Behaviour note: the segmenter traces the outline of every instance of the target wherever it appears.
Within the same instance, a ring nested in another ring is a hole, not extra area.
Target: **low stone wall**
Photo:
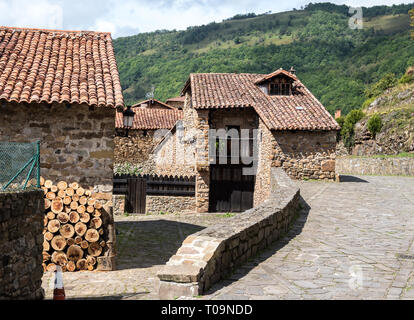
[[[281,168],[272,168],[271,183],[271,192],[269,198],[259,206],[227,219],[225,223],[207,228],[187,237],[177,252],[157,274],[160,280],[159,289],[159,299],[172,299],[182,296],[193,296],[202,294],[216,282],[228,275],[236,267],[244,263],[251,257],[287,232],[289,227],[298,211],[300,194],[299,189]]]
[[[123,215],[125,212],[125,202],[126,196],[124,195],[113,195],[113,201],[112,199],[113,205],[113,214],[116,215]]]
[[[150,214],[151,213],[158,213],[162,212],[169,213],[178,213],[195,212],[196,202],[195,197],[187,196],[146,196],[146,212]]]
[[[43,240],[44,196],[42,191],[29,191],[25,192],[0,193],[0,299],[44,299],[44,292],[41,286],[41,279],[43,274],[42,261]]]
[[[407,175],[414,176],[414,158],[408,158],[399,157],[391,158],[383,158],[344,157],[336,159],[336,173],[339,174],[370,175],[400,175],[407,176]]]

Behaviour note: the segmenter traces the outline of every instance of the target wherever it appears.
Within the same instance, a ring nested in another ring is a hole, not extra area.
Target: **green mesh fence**
[[[18,189],[23,190],[30,188],[40,188],[40,142],[28,143],[0,142],[0,191],[9,191]]]

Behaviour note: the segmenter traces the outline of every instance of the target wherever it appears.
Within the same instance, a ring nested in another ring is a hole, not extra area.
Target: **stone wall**
[[[336,173],[346,175],[346,174],[361,175],[391,175],[414,176],[414,158],[406,157],[385,158],[367,157],[368,158],[360,157],[338,157],[336,160]]]
[[[91,109],[85,105],[75,105],[55,104],[51,105],[41,104],[33,104],[27,105],[7,103],[1,108],[0,117],[0,141],[23,142],[33,142],[41,139],[41,175],[55,183],[61,180],[71,182],[76,181],[85,188],[92,187],[97,193],[112,193],[115,120],[115,109],[107,108],[97,108]]]
[[[335,180],[336,137],[336,131],[313,132],[311,131],[274,131],[273,134],[274,139],[273,144],[273,154],[272,167],[282,167],[292,179],[297,179]]]
[[[146,213],[150,214],[169,213],[194,213],[195,207],[195,197],[187,196],[146,196]]]
[[[148,160],[151,153],[159,141],[159,139],[154,139],[154,134],[156,130],[129,130],[128,137],[122,137],[123,131],[117,130],[117,134],[114,139],[114,160],[115,164],[120,164],[125,162],[136,165],[139,165]]]
[[[182,296],[194,296],[202,294],[213,284],[231,273],[233,269],[242,264],[262,249],[285,234],[298,212],[298,208],[300,195],[299,188],[295,185],[281,168],[272,168],[271,193],[269,198],[259,206],[228,219],[225,223],[207,228],[187,237],[177,252],[158,273],[159,282],[159,299],[172,299]]]
[[[42,262],[43,238],[44,196],[42,191],[27,191],[25,192],[0,193],[0,299],[44,299],[44,292],[41,287],[43,272]]]

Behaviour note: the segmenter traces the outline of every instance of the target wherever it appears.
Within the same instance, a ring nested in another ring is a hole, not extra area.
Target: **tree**
[[[375,138],[376,134],[381,131],[382,125],[382,121],[381,117],[377,114],[375,114],[369,118],[367,125],[368,129],[373,137]]]
[[[410,24],[413,28],[414,26],[414,8],[412,8],[408,13],[410,14],[411,20],[411,24]],[[414,31],[413,32],[412,30],[411,35],[414,39]]]

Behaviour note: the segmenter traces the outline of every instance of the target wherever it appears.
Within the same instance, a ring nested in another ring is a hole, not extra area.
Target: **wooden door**
[[[126,211],[129,213],[145,214],[146,208],[146,180],[140,176],[136,178],[128,178],[127,181]]]
[[[213,165],[211,169],[210,194],[209,209],[212,212],[241,212],[249,209],[253,207],[253,198],[254,192],[255,176],[242,174],[243,166],[239,165]]]

